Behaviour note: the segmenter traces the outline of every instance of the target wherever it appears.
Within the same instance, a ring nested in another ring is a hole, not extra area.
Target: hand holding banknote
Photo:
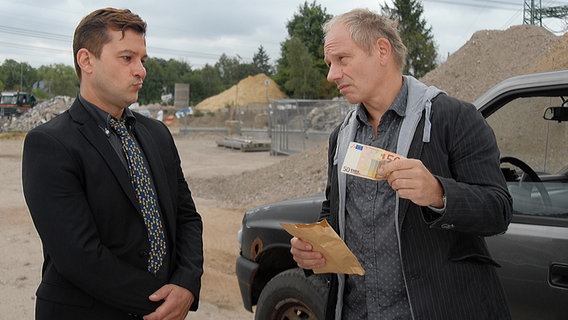
[[[420,206],[430,206],[443,209],[444,205],[443,199],[444,191],[438,179],[433,176],[420,160],[416,159],[409,159],[385,150],[353,142],[351,142],[341,172],[369,179],[378,180],[386,180],[389,184],[398,194],[400,198],[408,199]]]
[[[433,176],[420,160],[414,159],[401,158],[400,160],[394,161],[386,164],[378,170],[378,174],[386,177],[388,183],[398,194],[400,198],[407,199],[420,206],[430,206],[440,208],[444,208],[444,191],[440,183],[437,178]]]
[[[378,170],[387,163],[402,158],[398,154],[374,147],[354,142],[350,142],[348,149],[341,171],[345,173],[373,180],[384,180],[385,176],[380,175]]]

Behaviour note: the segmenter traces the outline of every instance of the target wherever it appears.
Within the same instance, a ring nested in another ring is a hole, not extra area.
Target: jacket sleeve
[[[338,200],[337,173],[336,167],[334,161],[338,135],[340,127],[339,126],[330,134],[328,148],[328,168],[327,179],[325,191],[325,198],[322,204],[319,220],[320,221],[327,219],[330,225],[338,232],[337,214],[332,214],[330,210],[333,206],[337,207],[336,201]]]
[[[512,209],[512,200],[507,188],[505,180],[500,168],[499,158],[500,154],[493,131],[486,121],[473,105],[458,100],[441,94],[434,102],[432,116],[432,132],[431,141],[424,145],[422,160],[439,181],[443,187],[447,200],[446,209],[441,216],[426,207],[422,208],[425,220],[434,228],[438,228],[485,236],[497,234],[505,232],[511,219]]]

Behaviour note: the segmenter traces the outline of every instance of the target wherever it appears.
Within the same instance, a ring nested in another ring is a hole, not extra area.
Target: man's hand
[[[294,236],[291,240],[291,248],[290,252],[292,253],[294,259],[297,263],[300,268],[307,269],[312,269],[324,267],[326,262],[324,256],[320,252],[314,251],[312,245],[309,243],[304,241]]]
[[[149,300],[156,302],[164,300],[163,304],[153,312],[143,317],[144,320],[182,320],[186,317],[195,298],[193,294],[188,290],[179,286],[171,284],[165,285],[149,296]]]
[[[401,158],[385,164],[378,170],[378,174],[386,178],[389,184],[394,190],[398,192],[399,197],[410,200],[414,203],[420,206],[430,206],[440,208],[444,206],[443,200],[444,192],[439,181],[433,176],[420,160],[414,159]]]

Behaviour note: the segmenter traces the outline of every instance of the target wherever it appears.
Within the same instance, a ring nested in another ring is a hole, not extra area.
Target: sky
[[[115,1],[87,0],[0,0],[0,64],[9,59],[27,63],[35,68],[43,65],[62,64],[73,66],[72,39],[75,27],[82,18],[93,10],[104,7],[128,8],[142,17],[147,23],[147,48],[149,56],[167,59],[174,59],[186,62],[194,69],[202,68],[206,64],[214,65],[223,53],[230,57],[241,59],[242,63],[250,63],[261,44],[273,63],[280,57],[280,44],[288,38],[286,23],[297,13],[304,0],[207,0],[203,1],[181,0],[119,0]],[[505,30],[511,26],[522,24],[524,0],[423,0],[424,18],[432,31],[442,61],[465,44],[477,30]],[[335,15],[360,7],[379,12],[381,3],[393,4],[390,0],[316,0],[316,4],[320,5],[328,14]],[[566,27],[566,22],[559,19],[550,18],[542,20],[546,27],[554,33]],[[568,1],[555,1],[541,0],[543,7],[568,5]],[[307,0],[311,4],[314,0]]]

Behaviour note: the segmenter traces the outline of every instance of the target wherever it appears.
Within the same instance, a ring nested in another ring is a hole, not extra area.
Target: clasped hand
[[[155,311],[143,317],[144,320],[182,320],[186,317],[195,298],[191,292],[183,287],[172,284],[167,284],[162,287],[151,295],[149,297],[150,300],[156,302],[164,300],[162,305],[158,307]]]

